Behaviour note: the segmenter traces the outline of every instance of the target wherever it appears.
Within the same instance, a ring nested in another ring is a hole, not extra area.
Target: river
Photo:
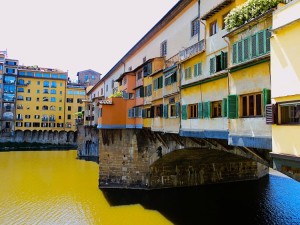
[[[237,224],[289,225],[294,224],[300,224],[300,183],[275,172],[257,181],[251,181],[217,185],[211,185],[193,188],[168,189],[151,191],[106,189],[98,190],[98,163],[76,159],[76,150],[69,151],[22,151],[0,152],[0,224],[67,224],[138,225],[147,225],[174,224],[178,225]]]

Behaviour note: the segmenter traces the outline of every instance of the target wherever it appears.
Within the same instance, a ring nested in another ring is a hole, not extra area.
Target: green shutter
[[[194,67],[194,77],[198,76],[199,75],[198,72],[198,64],[195,64]]]
[[[144,87],[142,87],[144,86],[140,87],[140,97],[144,97]]]
[[[163,112],[164,118],[168,118],[168,105],[164,105],[164,109]]]
[[[203,104],[204,103],[200,102],[198,104],[198,118],[203,118]]]
[[[216,65],[215,64],[216,58],[214,57],[212,58],[210,58],[210,74],[211,74],[215,73],[216,69]]]
[[[261,55],[265,53],[265,44],[266,46],[265,42],[266,38],[265,40],[265,31],[262,31],[258,32],[258,51],[259,55]]]
[[[158,83],[158,80],[156,78],[154,81],[154,90],[155,90],[159,89],[157,88],[158,84],[157,86]]]
[[[253,58],[257,56],[258,56],[257,49],[258,46],[257,41],[257,33],[252,36],[251,37],[251,58]]]
[[[223,98],[222,103],[222,117],[227,117],[227,98]]]
[[[202,63],[198,63],[198,75],[202,75]]]
[[[238,59],[237,58],[238,63],[243,62],[243,41],[239,41],[237,44],[237,57]]]
[[[146,118],[146,109],[143,109],[142,112],[142,118]]]
[[[227,52],[225,52],[221,51],[221,70],[223,70],[227,68]]]
[[[187,120],[187,105],[182,105],[182,114],[181,117],[182,115],[182,120]]]
[[[243,40],[243,59],[244,61],[249,60],[250,56],[250,46],[249,42],[250,44],[250,40],[251,39],[247,38]]]
[[[266,43],[265,41],[266,45],[266,52],[270,52],[270,43],[271,33],[269,29],[266,29],[265,31],[266,33],[265,37],[266,35]]]
[[[228,98],[228,111],[227,109],[228,114],[228,118],[230,119],[234,119],[238,118],[238,96],[236,95],[229,95]]]
[[[150,63],[152,62],[148,63],[148,69],[147,67],[148,72],[148,76],[150,74],[152,74],[152,63]]]
[[[180,111],[179,113],[180,107],[180,102],[176,102],[176,107],[175,105],[176,109],[176,117],[179,117]]]
[[[263,103],[264,111],[267,104],[271,104],[271,90],[264,88],[263,91]]]
[[[237,62],[237,44],[235,44],[237,43],[233,44],[232,49],[232,64],[236,64]]]
[[[209,102],[204,102],[203,105],[203,117],[206,118],[210,118],[211,116],[210,102],[208,101]]]

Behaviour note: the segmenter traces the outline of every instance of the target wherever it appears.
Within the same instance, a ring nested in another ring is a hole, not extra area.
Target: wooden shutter
[[[146,109],[142,109],[142,118],[146,118]]]
[[[150,118],[154,118],[154,106],[151,106],[150,111]]]
[[[243,57],[244,61],[249,60],[250,58],[250,46],[249,42],[250,44],[250,40],[251,39],[247,38],[243,40]]]
[[[182,105],[182,110],[181,113],[182,111],[181,117],[182,115],[182,120],[187,120],[187,105]]]
[[[266,111],[266,124],[276,124],[277,122],[277,105],[271,104],[267,104],[265,109]]]
[[[211,116],[210,102],[208,101],[209,102],[204,102],[203,105],[203,117],[206,118],[210,118]]]
[[[222,117],[227,117],[227,98],[223,98],[222,103]]]
[[[164,109],[163,104],[160,104],[160,115],[158,116],[163,117],[163,107]]]
[[[236,95],[229,95],[228,98],[228,109],[227,111],[229,120],[230,119],[234,119],[238,118],[238,96]]]
[[[270,43],[271,33],[269,29],[267,29],[266,31],[265,29],[266,35],[265,34],[266,38],[266,43],[265,41],[266,45],[266,52],[270,52]]]
[[[258,33],[258,54],[261,55],[265,53],[265,32],[263,31],[259,32]]]
[[[233,44],[232,49],[232,64],[236,64],[237,62],[237,44],[235,44],[237,43]]]
[[[253,34],[255,35],[251,36],[251,56],[252,58],[258,56],[257,49],[258,44],[257,43],[257,34]]]
[[[198,75],[202,75],[202,63],[198,63]]]
[[[144,97],[144,87],[142,87],[144,86],[140,87],[140,97]]]
[[[198,64],[195,64],[194,67],[194,75],[195,77],[199,75],[198,72]]]
[[[221,70],[223,70],[227,68],[227,52],[225,52],[221,51]]]
[[[168,105],[164,105],[164,111],[163,109],[164,118],[168,118]]]
[[[216,64],[215,66],[216,62],[215,64],[216,60],[216,58],[214,57],[212,58],[210,58],[210,74],[211,74],[215,73],[216,69]]]
[[[148,75],[151,74],[152,74],[152,62],[149,62],[147,66]]]
[[[265,109],[266,105],[271,103],[271,91],[268,89],[264,88],[263,91],[263,105]]]
[[[241,41],[240,40],[237,44],[237,56],[238,60],[237,60],[239,63],[243,61],[243,42]]]
[[[198,104],[198,118],[203,118],[203,104],[204,103],[200,102]]]
[[[175,105],[176,111],[176,117],[179,117],[180,113],[180,102],[176,102],[176,107]]]

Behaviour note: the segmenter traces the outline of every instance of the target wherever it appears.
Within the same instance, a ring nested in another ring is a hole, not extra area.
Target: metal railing
[[[179,52],[179,56],[180,60],[184,60],[190,57],[195,55],[200,52],[203,51],[205,46],[204,45],[204,40],[202,40],[189,47]]]

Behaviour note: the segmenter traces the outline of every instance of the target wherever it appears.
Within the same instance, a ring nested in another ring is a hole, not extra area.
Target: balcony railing
[[[167,68],[170,67],[175,64],[179,61],[179,53],[173,56],[167,60],[166,61],[166,66]]]
[[[193,45],[179,52],[179,56],[180,60],[184,60],[192,56],[193,56],[202,51],[206,49],[203,48],[205,47],[204,44],[204,40],[202,40]]]

